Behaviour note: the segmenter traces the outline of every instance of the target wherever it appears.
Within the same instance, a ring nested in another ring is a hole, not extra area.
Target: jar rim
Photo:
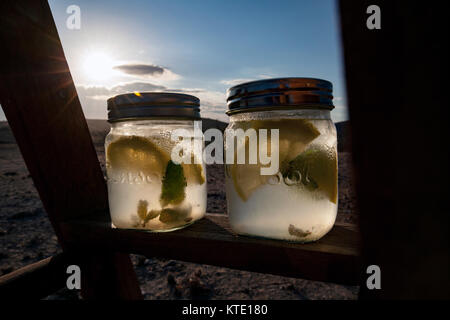
[[[266,79],[248,82],[243,83],[232,87],[227,90],[227,104],[228,108],[227,115],[243,112],[288,109],[322,109],[331,110],[335,107],[332,102],[332,83],[326,80],[314,78],[291,77],[289,78],[280,78]]]
[[[112,122],[142,119],[147,118],[169,118],[194,119],[200,119],[200,102],[199,98],[188,94],[164,92],[134,92],[115,96],[107,100],[108,117],[108,121]]]

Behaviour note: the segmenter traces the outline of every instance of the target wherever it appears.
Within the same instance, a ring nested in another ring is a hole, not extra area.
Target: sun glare
[[[83,60],[83,69],[86,75],[92,80],[103,80],[109,77],[113,76],[114,72],[113,68],[114,64],[110,56],[101,52],[96,52],[94,53],[90,53],[85,56]]]

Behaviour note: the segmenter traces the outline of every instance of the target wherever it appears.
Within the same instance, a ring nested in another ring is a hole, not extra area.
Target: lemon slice
[[[300,174],[301,184],[311,191],[320,190],[324,193],[331,202],[336,203],[337,201],[338,188],[337,183],[337,156],[334,148],[326,148],[312,147],[302,153],[289,163],[289,165],[283,172],[282,170],[283,177],[291,177],[296,174]]]
[[[113,169],[117,169],[131,171],[142,172],[147,175],[156,175],[161,179],[166,169],[166,165],[170,159],[169,155],[161,149],[154,143],[147,138],[136,136],[124,136],[110,143],[107,149],[106,158],[109,166]]]
[[[241,199],[246,202],[250,196],[256,188],[266,183],[268,176],[260,175],[260,165],[240,164],[230,164],[232,165],[227,165],[236,191]]]
[[[136,136],[121,137],[110,144],[107,149],[107,162],[112,169],[120,169],[129,171],[142,172],[147,175],[156,175],[158,179],[162,179],[165,173],[167,165],[170,159],[170,151],[174,146],[175,142],[161,141],[155,136],[155,142],[147,138]],[[195,164],[193,158],[190,164],[181,164],[187,184],[202,184],[206,182],[205,173],[201,164]],[[165,147],[159,147],[160,145]]]
[[[202,185],[206,181],[203,169],[201,164],[197,164],[191,163],[193,164],[182,164],[187,183],[188,184],[192,185],[193,184],[197,184]]]
[[[182,163],[184,174],[186,178],[187,184],[197,184],[202,185],[206,180],[203,168],[201,164],[195,163],[195,158],[194,154],[191,154],[191,163],[189,164]]]
[[[258,135],[260,129],[268,129],[267,143],[269,156],[272,152],[279,152],[279,157],[280,169],[286,168],[291,160],[304,151],[308,144],[320,135],[319,131],[310,121],[303,119],[282,119],[278,120],[255,120],[235,123],[234,128],[240,128],[244,130],[251,128],[255,129]],[[248,153],[249,149],[247,140],[244,146],[240,146],[245,148],[246,164],[237,164],[236,162],[238,149],[236,148],[234,158],[234,164],[227,165],[227,169],[232,179],[236,191],[243,201],[246,201],[254,191],[256,189],[267,182],[269,176],[261,175],[260,170],[263,165],[258,162],[257,164],[248,164]],[[271,138],[269,133],[270,129],[279,129],[279,146],[278,150],[271,150]],[[259,154],[259,136],[257,149]]]
[[[255,130],[264,129],[279,129],[279,154],[280,168],[282,168],[288,164],[288,162],[292,160],[305,150],[309,143],[319,136],[320,134],[319,130],[309,121],[305,119],[282,119],[278,120],[260,120],[252,121],[252,126]],[[270,139],[268,139],[268,143],[270,143]]]

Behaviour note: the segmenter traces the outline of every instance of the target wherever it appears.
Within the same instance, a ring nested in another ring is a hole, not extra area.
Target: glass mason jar
[[[190,95],[170,93],[134,93],[119,95],[108,100],[108,120],[113,125],[105,140],[107,182],[110,212],[113,225],[119,228],[141,229],[153,231],[172,231],[186,226],[203,217],[206,211],[206,170],[201,156],[197,158],[192,152],[191,164],[172,161],[172,150],[178,141],[172,141],[172,133],[177,129],[184,129],[183,139],[191,139],[191,144],[196,138],[203,145],[202,136],[194,136],[194,121],[200,119],[199,106],[199,99]]]
[[[239,234],[303,242],[315,241],[324,236],[333,227],[337,212],[338,189],[337,182],[337,143],[336,128],[330,117],[330,112],[334,107],[332,103],[332,84],[324,80],[305,78],[286,78],[282,79],[270,79],[245,83],[230,88],[227,93],[228,112],[230,122],[226,130],[225,152],[235,153],[233,163],[226,162],[226,188],[229,220],[232,229]],[[249,156],[251,134],[237,136],[236,129],[248,130],[254,128],[259,144],[253,150],[258,152],[257,162],[250,163]],[[267,144],[266,154],[272,157],[271,162],[278,161],[278,167],[274,166],[270,174],[262,174],[261,168],[269,168],[271,164],[261,160],[262,143]],[[238,151],[245,151],[245,163],[237,163]],[[271,129],[278,129],[278,145],[273,144],[277,133],[271,133]],[[267,133],[262,134],[260,129],[267,129]],[[235,140],[230,143],[229,139]]]

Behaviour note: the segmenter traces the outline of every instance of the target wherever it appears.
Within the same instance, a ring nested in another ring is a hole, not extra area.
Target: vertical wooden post
[[[448,41],[447,10],[440,4],[433,2],[393,1],[348,1],[340,0],[340,9],[350,116],[351,120],[353,153],[355,165],[365,268],[373,264],[381,267],[381,290],[369,290],[366,285],[367,275],[364,268],[361,280],[361,298],[450,298],[449,265],[449,195],[448,108],[448,56]],[[365,12],[372,3],[378,5],[381,10],[381,29],[367,29],[366,21],[370,14]]]
[[[100,214],[107,215],[107,193],[105,183],[69,69],[64,54],[48,2],[43,0],[28,1],[24,0],[1,0],[0,5],[0,102],[10,125],[31,175],[60,242],[64,249],[68,249],[64,241],[64,236],[59,227],[59,222],[85,215]],[[82,254],[84,263],[94,268],[97,263],[104,272],[89,276],[90,268],[83,272],[87,279],[85,291],[96,293],[86,295],[92,298],[140,298],[141,294],[129,256],[110,253],[101,253],[95,256]]]

